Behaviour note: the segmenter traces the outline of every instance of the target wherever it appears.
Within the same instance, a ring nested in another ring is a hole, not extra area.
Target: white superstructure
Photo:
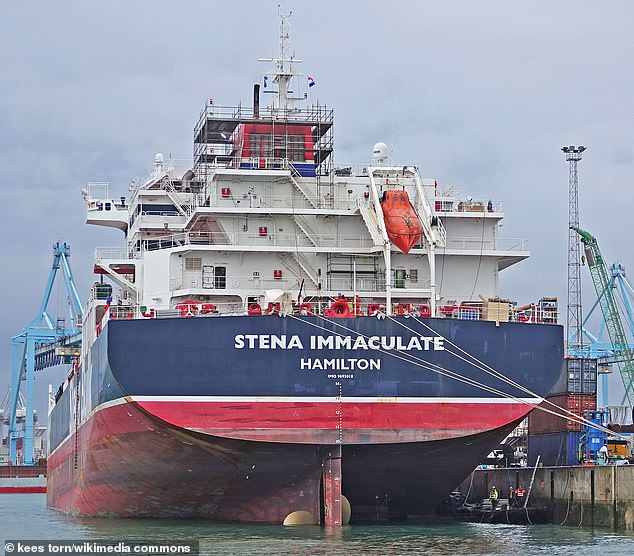
[[[260,108],[260,85],[255,85],[253,107],[221,107],[208,100],[194,131],[194,161],[185,164],[157,154],[148,178],[132,180],[130,198],[112,198],[107,183],[89,183],[83,191],[88,207],[87,223],[119,228],[125,233],[125,247],[96,249],[95,272],[109,277],[121,290],[115,304],[126,317],[152,317],[188,311],[213,315],[275,311],[277,302],[286,302],[285,309],[323,311],[335,298],[346,297],[354,314],[381,310],[389,314],[420,310],[429,314],[451,316],[463,306],[477,316],[482,300],[498,298],[498,271],[529,257],[525,240],[497,237],[503,215],[499,201],[465,199],[450,186],[440,186],[434,178],[423,178],[416,166],[395,164],[387,159],[387,147],[379,142],[374,147],[374,158],[370,164],[333,164],[333,110],[309,100],[311,78],[303,82],[306,94],[299,94],[304,76],[294,70],[299,61],[290,55],[288,22],[283,19],[280,31],[281,54],[264,77],[264,86],[274,93],[271,105]],[[405,191],[422,226],[420,240],[406,255],[389,240],[381,207],[381,198],[387,190]],[[86,318],[96,326],[103,314],[104,290],[94,312]]]

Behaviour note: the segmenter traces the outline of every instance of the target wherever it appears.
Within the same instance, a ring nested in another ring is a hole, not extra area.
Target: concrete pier
[[[529,497],[528,506],[544,506],[550,508],[553,524],[587,526],[634,530],[634,465],[614,466],[537,467],[532,492],[528,491],[534,468],[513,468],[477,470],[462,482],[459,488],[462,493],[469,493],[468,502],[475,503],[487,498],[491,487],[495,485],[500,494],[500,498],[505,498],[510,488],[523,487]]]

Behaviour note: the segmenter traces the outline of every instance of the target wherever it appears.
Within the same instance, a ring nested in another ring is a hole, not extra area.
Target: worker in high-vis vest
[[[492,486],[491,491],[490,489],[490,494],[489,498],[491,503],[492,509],[493,510],[495,510],[498,502],[499,494],[495,486]]]

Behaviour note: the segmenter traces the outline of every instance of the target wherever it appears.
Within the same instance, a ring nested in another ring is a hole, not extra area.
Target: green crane
[[[612,347],[613,354],[619,368],[625,389],[625,397],[630,407],[634,407],[634,357],[629,347],[627,339],[610,282],[606,264],[598,245],[596,238],[586,231],[572,227],[579,234],[584,245],[585,256],[591,275]]]

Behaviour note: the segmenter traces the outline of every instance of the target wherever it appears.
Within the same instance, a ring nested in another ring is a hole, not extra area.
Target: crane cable
[[[414,320],[444,340],[451,346],[475,361],[475,363],[463,356],[450,350],[445,350],[450,354],[497,379],[526,393],[535,398],[539,399],[554,407],[556,411],[543,407],[525,399],[508,393],[471,378],[465,377],[440,365],[426,361],[412,354],[397,353],[381,348],[376,350],[392,357],[469,385],[499,396],[531,407],[558,417],[567,419],[580,424],[623,438],[623,436],[595,423],[575,414],[568,410],[560,407],[527,388],[507,377],[479,360],[458,346],[426,324],[414,316]],[[368,338],[370,337],[360,333],[356,330],[345,326],[320,315],[316,315],[321,319],[337,327],[361,337]],[[297,319],[311,326],[343,337],[344,334],[317,324],[309,322],[293,315],[285,315],[291,318]],[[418,335],[418,333],[392,317],[387,317],[401,326]]]

